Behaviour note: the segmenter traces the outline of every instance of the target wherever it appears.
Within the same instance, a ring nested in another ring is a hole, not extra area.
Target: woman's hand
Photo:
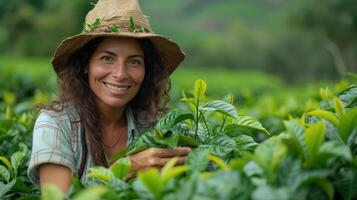
[[[192,150],[189,148],[185,147],[181,147],[179,148],[172,149],[154,148],[150,148],[145,150],[129,156],[131,161],[131,172],[136,172],[140,170],[146,169],[151,167],[162,168],[168,161],[174,157],[178,157],[178,161],[177,161],[176,165],[180,165],[184,164],[187,154]]]

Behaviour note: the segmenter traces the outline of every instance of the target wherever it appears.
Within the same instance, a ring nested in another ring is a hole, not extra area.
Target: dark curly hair
[[[84,132],[82,140],[89,142],[82,145],[84,148],[84,157],[86,157],[87,145],[89,145],[94,164],[106,167],[110,167],[104,155],[104,151],[99,122],[98,108],[94,99],[94,95],[89,86],[88,78],[85,72],[88,66],[90,58],[96,49],[105,37],[96,37],[86,44],[79,50],[72,54],[68,61],[67,66],[58,75],[58,84],[60,88],[59,100],[55,101],[48,105],[40,107],[44,109],[54,110],[58,112],[63,110],[65,104],[73,105],[80,117],[80,123]],[[155,48],[149,39],[143,39],[137,39],[144,53],[145,73],[145,77],[137,94],[129,103],[134,115],[137,126],[144,128],[153,127],[158,117],[167,111],[167,104],[169,100],[170,81],[169,74]],[[141,115],[145,115],[146,120],[141,120]]]

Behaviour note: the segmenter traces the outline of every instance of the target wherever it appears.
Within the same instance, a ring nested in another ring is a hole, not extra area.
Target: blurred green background
[[[347,72],[357,72],[357,4],[355,0],[302,0],[298,1],[290,0],[194,0],[178,1],[156,0],[141,0],[143,12],[151,18],[151,24],[155,32],[165,35],[177,41],[187,54],[187,58],[172,77],[172,100],[180,99],[182,90],[191,89],[195,79],[201,78],[207,82],[209,95],[221,98],[231,92],[238,100],[238,104],[248,105],[268,94],[285,103],[292,96],[298,101],[303,101],[321,86],[328,86],[343,78]],[[50,64],[50,59],[57,45],[65,38],[81,31],[85,15],[95,4],[97,0],[77,0],[73,1],[51,0],[13,0],[0,2],[0,99],[5,89],[14,92],[20,97],[32,96],[38,91],[49,91],[54,94],[56,78]]]

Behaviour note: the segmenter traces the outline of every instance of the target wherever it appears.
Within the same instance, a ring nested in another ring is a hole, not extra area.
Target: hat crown
[[[99,0],[91,11],[89,11],[86,17],[85,21],[85,25],[90,27],[90,32],[101,32],[107,29],[111,29],[111,27],[116,26],[122,29],[120,30],[134,32],[130,30],[131,26],[134,30],[145,30],[145,32],[152,32],[152,30],[147,16],[144,15],[140,6],[138,0]],[[133,20],[133,24],[129,21],[132,19]],[[94,23],[96,25],[91,27]]]

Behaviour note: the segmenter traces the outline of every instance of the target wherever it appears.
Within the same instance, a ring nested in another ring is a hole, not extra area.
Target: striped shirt
[[[61,112],[42,110],[36,121],[33,132],[33,143],[31,156],[27,173],[30,180],[32,183],[39,185],[39,178],[38,167],[42,164],[49,163],[56,164],[68,167],[72,172],[73,174],[77,174],[80,167],[83,151],[82,153],[81,136],[81,129],[79,116],[74,108],[70,106],[66,106]],[[134,137],[139,132],[136,128],[132,111],[127,105],[125,112],[128,128],[128,138],[127,145],[131,143]],[[80,181],[85,184],[93,184],[97,182],[95,180],[86,176],[89,168],[94,166],[92,158],[88,150],[86,162],[83,174]]]

